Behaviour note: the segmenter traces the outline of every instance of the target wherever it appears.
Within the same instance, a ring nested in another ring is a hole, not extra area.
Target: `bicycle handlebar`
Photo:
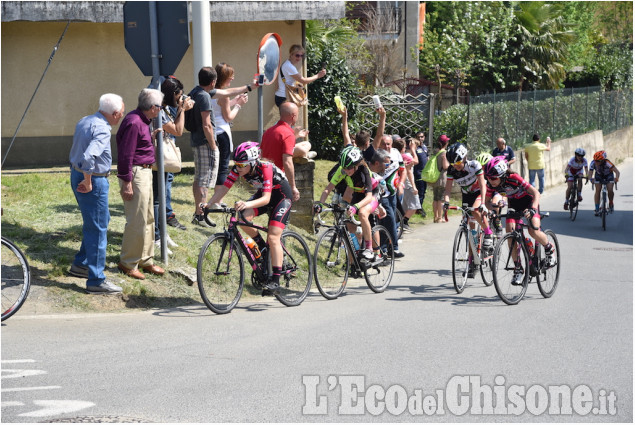
[[[346,209],[342,207],[338,204],[321,203],[327,207],[320,212],[325,212],[332,211],[338,213],[345,213]],[[344,220],[348,220],[356,225],[360,225],[362,222],[357,220],[352,216]],[[317,213],[316,216],[318,221],[320,225],[326,225],[326,222],[322,220],[320,214],[322,213]]]

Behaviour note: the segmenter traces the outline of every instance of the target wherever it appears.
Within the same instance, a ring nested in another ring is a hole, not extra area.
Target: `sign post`
[[[150,2],[125,2],[124,7],[124,29],[125,47],[144,75],[152,77],[151,88],[160,90],[161,75],[169,75],[173,74],[190,44],[187,8],[187,2],[183,1]],[[163,134],[160,130],[157,135],[157,145],[156,150],[159,202],[159,217],[154,219],[158,220],[161,237],[161,257],[164,264],[168,266],[166,227],[166,214],[165,183],[163,145]],[[162,109],[154,122],[154,129],[162,129]]]

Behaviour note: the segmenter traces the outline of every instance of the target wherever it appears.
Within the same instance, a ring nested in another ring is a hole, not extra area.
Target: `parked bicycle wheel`
[[[479,266],[482,279],[483,283],[487,286],[491,286],[493,283],[493,270],[494,264],[493,257],[494,249],[495,245],[490,248],[484,248],[483,243],[484,233],[482,232],[480,233],[481,241],[481,262]],[[492,243],[495,244],[496,239],[495,237]]]
[[[551,230],[545,230],[544,232],[552,245],[554,250],[555,261],[555,265],[551,267],[547,267],[542,263],[540,272],[537,276],[537,282],[540,293],[546,298],[551,297],[555,292],[559,281],[560,261],[560,253],[558,241],[555,233]],[[545,261],[543,248],[540,244],[537,248],[539,251],[539,257],[541,262]]]
[[[282,234],[281,243],[283,247],[283,255],[282,274],[280,278],[280,287],[275,297],[283,304],[287,306],[296,306],[302,303],[308,294],[310,290],[311,283],[313,278],[312,273],[313,271],[310,252],[308,246],[302,237],[298,234],[292,231],[286,231]]]
[[[368,286],[374,293],[381,293],[387,288],[391,281],[394,269],[394,256],[387,254],[392,252],[393,248],[393,242],[388,231],[384,226],[377,225],[372,228],[373,251],[379,249],[379,253],[369,267],[364,270],[364,276]],[[380,249],[381,241],[387,241],[384,249]]]
[[[455,235],[452,254],[452,274],[454,286],[458,294],[463,292],[467,281],[470,264],[469,256],[470,252],[467,230],[463,227],[459,227]]]
[[[230,247],[230,239],[224,234],[217,234],[210,237],[203,246],[199,255],[197,267],[197,278],[199,291],[204,302],[210,310],[218,314],[229,313],[236,305],[240,299],[244,285],[244,262],[236,241]]]
[[[335,228],[330,228],[320,236],[317,242],[314,254],[314,269],[316,285],[319,291],[325,298],[330,300],[335,299],[343,292],[346,286],[350,267],[349,255],[347,251],[343,236],[339,234]]]
[[[494,282],[496,290],[499,296],[506,304],[513,305],[518,303],[523,297],[527,289],[529,278],[529,259],[525,246],[516,239],[513,234],[506,234],[497,245],[494,254]],[[518,272],[522,273],[522,277],[517,281],[514,280],[514,275]]]
[[[6,238],[1,237],[1,305],[2,309],[1,320],[3,321],[7,319],[17,312],[24,303],[28,295],[30,288],[30,269],[27,261],[21,250]]]

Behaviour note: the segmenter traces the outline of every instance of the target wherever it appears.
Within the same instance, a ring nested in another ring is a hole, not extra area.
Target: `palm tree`
[[[511,43],[515,46],[514,54],[518,68],[517,79],[520,91],[528,86],[544,89],[557,89],[566,76],[565,70],[567,49],[568,45],[575,40],[575,34],[570,29],[570,25],[565,22],[562,12],[563,6],[559,3],[547,3],[540,1],[530,1],[515,3],[515,17],[517,21],[516,35]]]

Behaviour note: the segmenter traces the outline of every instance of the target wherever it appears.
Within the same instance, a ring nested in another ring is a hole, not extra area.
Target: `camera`
[[[183,94],[180,99],[182,102],[186,100],[188,97],[187,95]]]

